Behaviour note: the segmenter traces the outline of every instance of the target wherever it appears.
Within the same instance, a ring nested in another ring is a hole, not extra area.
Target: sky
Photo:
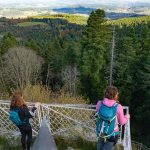
[[[100,3],[115,2],[119,3],[122,2],[120,3],[131,2],[149,2],[150,4],[150,0],[0,0],[0,4],[19,3],[66,3],[68,4],[75,3],[79,4],[77,3],[86,3],[84,2],[89,3],[98,3],[102,2]]]
[[[0,0],[0,6],[4,8],[6,7],[9,8],[18,8],[31,7],[36,8],[36,7],[40,8],[44,7],[48,7],[52,9],[53,8],[67,7],[78,6],[88,6],[94,7],[102,5],[111,5],[109,4],[115,5],[119,7],[123,7],[128,6],[128,4],[129,2],[131,6],[132,2],[134,7],[135,2],[146,2],[150,3],[150,0]]]

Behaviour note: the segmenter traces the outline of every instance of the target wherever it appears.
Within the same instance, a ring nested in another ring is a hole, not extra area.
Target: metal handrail
[[[138,150],[150,150],[150,148],[149,148],[142,143],[132,140],[131,143],[132,141],[132,145],[136,145],[138,148]]]
[[[35,126],[34,127],[33,131],[34,135],[37,135],[42,120],[44,115],[48,118],[49,124],[49,126],[51,126],[51,122],[52,120],[52,124],[55,128],[55,125],[57,126],[57,121],[56,122],[51,119],[59,119],[60,117],[60,121],[62,120],[62,118],[68,121],[69,122],[73,122],[73,126],[70,126],[73,130],[73,127],[75,130],[78,124],[84,128],[89,129],[94,133],[93,131],[94,127],[93,124],[89,124],[88,125],[88,121],[90,121],[89,123],[93,122],[94,124],[94,118],[89,118],[91,116],[87,116],[89,120],[86,121],[87,124],[85,124],[82,121],[80,112],[84,113],[82,112],[84,111],[86,115],[86,111],[87,113],[88,111],[89,115],[93,114],[97,111],[95,110],[96,106],[95,105],[79,104],[50,104],[42,103],[41,107],[37,110],[37,117],[34,123]],[[130,135],[130,119],[127,124],[125,126],[125,131],[126,136],[122,139],[122,135],[120,136],[119,141],[124,146],[124,150],[128,150],[133,148],[131,148]],[[4,116],[0,116],[3,117],[7,117],[9,109],[10,101],[8,100],[0,100],[0,110],[6,115]],[[141,148],[137,150],[150,150],[150,149],[141,143],[135,142],[137,141],[133,141],[131,142]],[[52,135],[65,130],[66,131],[70,129],[69,126],[64,126],[62,129],[58,128],[59,130],[52,130]],[[27,102],[28,106],[31,107],[35,104],[31,102]],[[79,116],[77,118],[71,115],[74,113],[75,113]],[[129,109],[126,105],[126,107],[122,107],[127,110],[128,113]],[[16,131],[15,125],[13,128],[9,128],[12,130]],[[51,117],[52,113],[53,114],[57,117],[55,118]],[[6,121],[3,123],[9,125],[9,119],[7,123]],[[1,126],[3,128],[5,129],[5,126]],[[5,132],[4,135],[5,133],[7,137],[7,135]],[[67,113],[68,111],[68,114],[65,114]],[[62,123],[60,122],[58,122],[58,123]],[[128,138],[125,137],[127,136]],[[3,107],[4,105],[4,109]]]

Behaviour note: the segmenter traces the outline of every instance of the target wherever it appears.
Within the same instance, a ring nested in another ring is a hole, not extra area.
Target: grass
[[[4,137],[0,137],[0,150],[21,150],[21,146],[20,142],[17,141],[17,144],[13,145],[10,141],[10,140],[5,139]]]
[[[96,150],[97,142],[92,142],[83,140],[82,138],[78,138],[73,140],[68,139],[64,139],[61,137],[55,137],[55,141],[58,148],[58,150],[67,150],[69,146],[75,150]],[[20,150],[22,149],[21,146],[20,140],[15,141],[15,145],[13,146],[11,145],[13,145],[10,141],[3,137],[0,137],[0,150]],[[115,150],[123,150],[123,147],[119,146],[117,146]],[[138,148],[136,145],[132,145],[132,149],[135,150],[139,149]]]
[[[16,24],[21,27],[35,26],[36,25],[46,26],[47,24],[43,22],[23,22]]]
[[[69,148],[67,147],[71,147],[75,150],[95,150],[96,148],[96,143],[92,142],[88,142],[81,139],[73,140],[64,140],[64,139],[59,137],[58,139],[58,136],[55,140],[56,142],[57,147],[58,145],[58,150],[66,150]],[[20,139],[18,142],[17,140],[18,146],[12,146],[11,142],[10,144],[9,141],[4,138],[1,137],[0,140],[0,150],[21,150],[21,146]],[[16,143],[15,145],[17,145]]]
[[[31,84],[28,85],[24,88],[23,93],[25,100],[28,100],[30,102],[38,102],[36,101],[43,103],[50,103],[67,104],[87,104],[88,102],[88,100],[83,97],[79,96],[72,96],[71,94],[67,93],[62,90],[63,91],[55,92],[55,93],[48,89],[50,88],[47,87],[39,84],[37,85],[29,85]]]
[[[67,150],[69,146],[70,147],[71,147],[75,150],[95,150],[96,148],[96,143],[94,142],[90,142],[84,141],[84,140],[80,138],[75,140],[66,140],[60,137],[56,137],[58,138],[55,138],[56,144],[58,146],[58,150]],[[21,146],[20,139],[18,142],[17,140],[18,146],[12,146],[12,145],[7,139],[0,137],[0,150],[21,150]],[[16,143],[15,145],[17,145]]]
[[[130,26],[128,25],[142,24],[146,24],[150,22],[150,16],[143,16],[139,17],[135,17],[131,18],[133,17],[129,18],[122,18],[120,19],[107,21],[107,23],[105,24],[112,25],[126,25]]]
[[[35,16],[31,18],[36,18],[41,19],[45,18],[58,19],[56,18],[66,20],[70,23],[73,23],[81,25],[85,25],[87,24],[88,16],[84,16],[71,14],[55,14],[49,15],[51,14],[45,14],[47,15]],[[139,17],[123,18],[115,20],[109,20],[104,24],[111,25],[119,25],[119,26],[124,24],[129,25],[137,24],[140,23],[144,23],[146,24],[150,22],[150,16],[143,16]]]
[[[56,144],[58,146],[58,150],[67,150],[68,147],[71,147],[75,150],[96,150],[96,142],[92,142],[86,141],[81,138],[75,139],[77,140],[64,139],[60,137],[56,137],[58,138],[55,138]]]
[[[86,25],[87,23],[87,21],[88,17],[79,15],[67,14],[58,14],[52,15],[46,14],[48,15],[44,15],[32,17],[33,18],[43,19],[44,18],[57,19],[61,19],[66,20],[70,23],[73,23],[81,25]]]

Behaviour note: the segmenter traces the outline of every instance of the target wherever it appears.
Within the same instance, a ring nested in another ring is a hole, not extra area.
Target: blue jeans
[[[98,142],[97,146],[97,150],[114,150],[114,144],[115,146],[114,142],[111,142],[107,140],[105,143],[103,139],[99,139]]]

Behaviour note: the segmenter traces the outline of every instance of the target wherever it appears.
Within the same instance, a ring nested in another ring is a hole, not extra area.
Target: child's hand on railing
[[[130,114],[127,114],[126,116],[129,120],[130,118]]]

